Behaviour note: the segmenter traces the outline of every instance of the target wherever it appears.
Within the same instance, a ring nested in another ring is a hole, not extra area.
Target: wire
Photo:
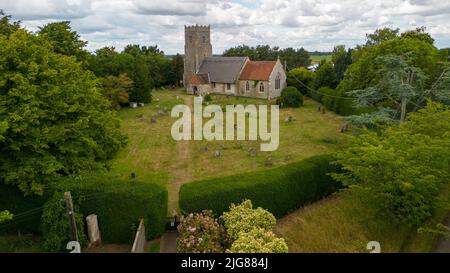
[[[297,81],[303,86],[309,90],[316,93],[321,95],[324,96],[341,99],[354,100],[358,98],[354,97],[345,97],[333,95],[326,94],[312,88],[307,85],[300,80],[294,75],[290,75],[293,76],[296,81]],[[287,67],[289,71],[289,66],[288,68],[286,64],[286,69]]]

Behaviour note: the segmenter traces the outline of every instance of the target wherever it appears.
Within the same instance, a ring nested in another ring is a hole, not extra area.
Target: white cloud
[[[40,25],[57,20],[71,20],[73,26],[89,44],[88,48],[92,50],[105,46],[114,46],[120,49],[131,43],[150,45],[158,44],[166,53],[184,52],[184,25],[197,24],[210,24],[212,28],[213,49],[215,53],[221,53],[224,49],[241,44],[257,45],[262,44],[284,47],[304,47],[309,50],[331,50],[335,44],[345,44],[351,47],[364,42],[365,34],[383,26],[399,27],[402,31],[424,25],[435,38],[438,47],[449,47],[450,35],[450,5],[449,1],[433,0],[389,0],[384,1],[362,0],[217,0],[78,0],[2,0],[1,8],[18,19],[23,20],[23,25],[34,31]]]

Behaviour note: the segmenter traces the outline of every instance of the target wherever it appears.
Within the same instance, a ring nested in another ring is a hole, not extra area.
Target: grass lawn
[[[158,90],[153,93],[153,102],[145,107],[135,109],[127,108],[119,111],[119,116],[123,121],[123,130],[129,139],[128,145],[122,149],[112,162],[111,169],[114,174],[124,177],[129,177],[131,172],[135,172],[140,180],[166,185],[169,191],[169,214],[178,209],[178,192],[182,184],[205,178],[222,176],[273,167],[300,160],[315,155],[327,153],[334,151],[345,142],[348,135],[340,133],[340,129],[344,122],[342,118],[330,112],[324,114],[317,112],[317,104],[313,101],[305,98],[305,105],[299,109],[280,109],[280,142],[279,149],[273,152],[260,152],[259,141],[185,141],[175,142],[171,136],[171,126],[176,119],[170,117],[170,112],[173,106],[182,103],[192,105],[193,97],[185,94],[182,90]],[[224,105],[231,104],[268,104],[266,100],[254,99],[239,97],[229,97],[221,95],[212,95],[212,104]],[[272,159],[272,165],[267,167],[266,162],[269,155]],[[221,155],[218,159],[214,155],[214,150],[220,150]],[[284,122],[288,116],[295,118],[293,122]],[[168,113],[164,115],[158,115],[164,108]],[[151,122],[152,116],[156,116],[156,123]],[[256,150],[256,154],[250,153],[250,149]]]
[[[331,62],[331,59],[332,55],[313,55],[311,56],[310,56],[312,63],[320,63],[320,61],[324,59],[329,62],[330,60]]]
[[[335,194],[330,197],[300,209],[279,220],[275,228],[275,233],[285,239],[291,252],[370,252],[366,248],[368,241],[378,241],[381,245],[381,252],[404,252],[429,253],[433,248],[438,236],[433,233],[426,233],[418,234],[415,228],[409,228],[391,223],[386,219],[369,217],[374,214],[363,207],[362,201],[350,192],[344,191]],[[449,211],[443,207],[437,210],[432,218],[425,223],[425,227],[434,227],[438,223],[443,222]],[[450,187],[442,192],[442,198],[446,197],[450,191]]]

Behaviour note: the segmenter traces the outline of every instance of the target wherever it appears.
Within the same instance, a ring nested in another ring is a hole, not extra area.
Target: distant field
[[[312,63],[320,63],[321,60],[325,59],[327,61],[331,61],[331,59],[332,55],[311,55],[310,57],[312,61]]]

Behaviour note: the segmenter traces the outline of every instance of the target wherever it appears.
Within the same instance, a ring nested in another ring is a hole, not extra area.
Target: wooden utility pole
[[[73,204],[71,194],[70,192],[65,192],[64,195],[65,202],[68,215],[69,223],[71,231],[71,241],[75,241],[77,242],[79,241],[78,237],[76,224],[74,215]]]

